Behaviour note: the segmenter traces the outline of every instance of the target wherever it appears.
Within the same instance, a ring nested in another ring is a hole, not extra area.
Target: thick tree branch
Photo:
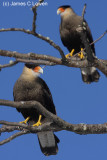
[[[0,128],[0,133],[7,132],[11,132],[15,130],[21,131],[19,132],[18,132],[6,139],[0,142],[0,145],[2,145],[9,142],[15,138],[24,134],[33,133],[35,133],[45,131],[60,131],[64,130],[74,132],[78,134],[102,134],[107,133],[107,123],[101,124],[72,124],[67,122],[63,120],[59,117],[58,116],[53,114],[47,110],[38,102],[34,101],[30,101],[24,102],[25,101],[20,102],[16,102],[12,101],[4,100],[1,99],[0,101],[0,105],[11,106],[9,107],[20,108],[31,108],[31,107],[36,109],[40,113],[46,117],[48,117],[49,118],[51,122],[48,122],[38,127],[34,127],[26,124],[23,124],[15,122],[0,121],[0,124],[4,125]]]
[[[34,63],[38,65],[47,65],[51,66],[56,65],[56,63],[43,60],[31,60],[21,59],[17,59],[18,62],[29,63]]]
[[[58,124],[58,126],[61,126],[63,122],[63,120],[60,120],[60,122],[57,120],[60,118],[55,115],[51,113],[47,110],[38,102],[34,101],[20,102],[15,102],[6,100],[2,100],[1,98],[0,103],[0,105],[3,105],[10,106],[14,108],[27,108],[31,107],[37,109],[38,111],[39,112],[45,116],[46,117],[47,117],[52,120],[54,119],[54,122]],[[70,123],[65,122],[68,124]]]
[[[35,108],[42,114],[46,117],[47,117],[52,121],[54,122],[50,123],[47,123],[42,125],[38,127],[34,127],[26,125],[27,124],[22,124],[14,122],[10,122],[0,121],[0,125],[1,124],[9,125],[11,131],[11,127],[15,126],[15,130],[16,130],[16,126],[20,126],[19,127],[17,130],[21,130],[25,129],[32,133],[36,133],[38,132],[50,130],[54,131],[58,131],[65,130],[74,132],[78,134],[98,134],[107,133],[107,123],[101,124],[71,124],[63,120],[57,116],[46,110],[40,103],[35,101],[21,102],[16,102],[5,100],[0,100],[0,105],[10,106],[16,108]],[[0,129],[1,133],[5,131],[2,130],[4,129],[2,128]],[[9,132],[9,127],[8,130]],[[5,126],[4,127],[5,129]]]
[[[42,125],[38,127],[34,127],[26,124],[23,124],[15,122],[1,121],[0,120],[0,124],[4,124],[0,129],[0,133],[7,132],[11,132],[16,130],[20,131],[27,130],[32,133],[35,133],[43,131],[51,131],[49,130],[56,131],[60,131],[64,129],[62,128],[61,130],[60,126],[59,128],[57,124],[52,122],[48,122],[44,124],[42,124]]]
[[[52,122],[48,122],[38,127],[34,127],[26,124],[22,124],[14,122],[0,121],[0,124],[6,124],[4,125],[0,128],[0,133],[7,132],[11,132],[15,130],[21,131],[26,130],[24,131],[29,131],[31,133],[35,133],[45,131],[50,131],[50,130],[54,132],[60,131],[64,130],[73,132],[77,134],[83,135],[90,134],[107,134],[107,123],[99,124],[86,124],[82,123],[78,124],[71,124],[66,122],[66,123],[65,125],[65,121],[64,121],[58,117],[59,119],[59,120],[63,121],[62,126],[59,127],[57,123]]]
[[[17,63],[19,58],[19,62],[27,62],[32,63],[30,62],[34,63],[46,65],[64,65],[70,67],[74,67],[78,68],[85,67],[95,66],[97,68],[107,76],[107,60],[102,60],[95,58],[94,57],[94,61],[93,63],[89,63],[86,59],[82,60],[78,57],[72,57],[65,62],[63,61],[59,58],[54,57],[52,56],[39,54],[31,53],[24,54],[16,52],[17,51],[12,51],[0,50],[0,54],[1,56],[12,57],[16,58],[17,61]]]
[[[16,52],[17,51],[12,51],[0,50],[0,55],[3,56],[9,57],[13,57],[17,59],[21,59],[24,60],[22,59],[33,60],[44,60],[58,64],[62,64],[61,59],[59,58],[54,57],[46,55],[41,54],[29,53],[25,54]]]

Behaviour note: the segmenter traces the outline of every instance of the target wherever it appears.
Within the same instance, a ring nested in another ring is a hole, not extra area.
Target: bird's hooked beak
[[[66,10],[62,8],[58,8],[57,12],[57,16],[58,15],[65,11]]]
[[[42,73],[43,75],[43,69],[39,66],[38,66],[34,68],[33,71],[38,73]]]

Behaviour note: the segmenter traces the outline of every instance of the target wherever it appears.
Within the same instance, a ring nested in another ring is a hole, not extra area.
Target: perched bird
[[[84,24],[85,26],[86,33],[89,44],[93,42],[93,40],[91,32],[89,27],[86,21],[83,22],[83,18],[82,17],[77,15],[74,11],[69,5],[64,5],[66,6],[60,6],[57,11],[57,14],[60,14],[61,16],[60,32],[60,36],[63,44],[69,50],[70,54],[66,55],[66,57],[71,56],[74,54],[79,53],[81,51],[80,57],[83,58],[84,56],[82,51],[84,47],[85,49],[83,42],[81,40],[81,25]],[[83,81],[86,83],[97,82],[99,80],[100,76],[99,72],[97,71],[95,67],[89,67],[87,68],[81,68],[81,72]],[[94,44],[91,45],[92,55],[95,55],[95,49]]]
[[[39,66],[32,64],[28,64],[26,63],[25,65],[22,73],[18,80],[15,83],[13,91],[14,101],[36,101],[40,103],[49,111],[53,113],[54,114],[56,114],[56,112],[52,97],[51,93],[47,85],[44,80],[39,77],[39,73],[43,73],[43,69]],[[42,131],[44,132],[39,132],[37,133],[40,146],[41,150],[43,153],[43,154],[47,156],[52,155],[56,155],[58,151],[58,147],[57,144],[59,141],[59,140],[55,134],[51,131]],[[29,108],[30,109],[25,109],[17,108],[18,111],[22,113],[22,114],[25,119],[26,120],[20,123],[28,123],[29,125],[38,126],[42,124],[47,122],[51,122],[50,120],[42,115],[35,109]]]

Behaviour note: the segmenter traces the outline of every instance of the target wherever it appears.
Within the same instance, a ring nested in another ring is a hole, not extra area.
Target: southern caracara
[[[73,56],[72,55],[80,52],[84,46],[84,45],[81,40],[81,28],[82,23],[83,19],[82,17],[77,15],[74,11],[69,5],[64,5],[66,6],[60,6],[57,11],[57,14],[60,14],[61,16],[60,32],[60,36],[63,44],[69,51],[71,53],[65,56],[68,57],[69,55]],[[97,71],[95,67],[90,67],[88,68],[81,68],[81,72],[83,81],[86,83],[97,82],[99,79],[100,75],[98,71]],[[88,39],[89,43],[93,42],[93,40],[91,32],[89,27],[86,21],[84,20],[85,27],[87,36],[87,41]],[[91,45],[92,55],[95,55],[95,51],[94,44]],[[81,54],[81,59],[84,55]],[[79,27],[80,29],[78,32]]]
[[[25,64],[22,74],[16,82],[13,90],[14,101],[37,101],[43,105],[46,109],[54,114],[56,114],[56,112],[52,97],[51,93],[47,85],[44,80],[42,80],[39,76],[40,73],[43,73],[43,69],[39,66],[32,64]],[[37,133],[40,146],[42,153],[47,156],[57,154],[58,150],[58,148],[57,144],[59,141],[59,140],[54,134],[52,131],[41,132]],[[28,123],[29,125],[38,126],[44,123],[49,122],[50,122],[50,119],[47,118],[42,115],[35,109],[30,108],[28,109],[19,109],[17,108],[18,111],[22,113],[22,114],[25,119],[26,120],[21,123]]]

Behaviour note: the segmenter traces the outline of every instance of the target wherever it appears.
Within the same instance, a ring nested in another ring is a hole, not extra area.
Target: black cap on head
[[[27,63],[24,65],[28,68],[33,69],[39,65],[35,64]]]
[[[69,5],[64,5],[57,8],[63,8],[64,9],[72,7]]]

